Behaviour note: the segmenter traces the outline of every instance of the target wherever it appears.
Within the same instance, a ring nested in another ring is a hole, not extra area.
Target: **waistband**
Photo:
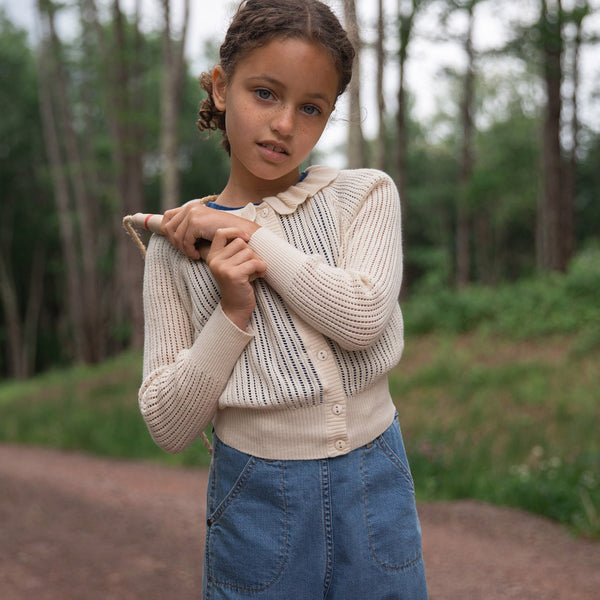
[[[316,459],[343,455],[372,441],[384,432],[393,422],[397,410],[390,395],[387,376],[382,376],[366,390],[354,396],[343,398],[333,398],[315,406],[299,408],[260,407],[226,407],[218,410],[213,423],[217,436],[226,444],[242,452],[262,458],[288,460]]]

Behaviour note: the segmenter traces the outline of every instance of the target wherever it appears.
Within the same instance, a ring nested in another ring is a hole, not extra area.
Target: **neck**
[[[216,201],[223,206],[234,207],[242,207],[250,203],[259,204],[265,197],[274,196],[286,190],[297,182],[300,176],[298,169],[279,179],[274,180],[252,179],[252,181],[241,181],[231,173],[227,184]]]

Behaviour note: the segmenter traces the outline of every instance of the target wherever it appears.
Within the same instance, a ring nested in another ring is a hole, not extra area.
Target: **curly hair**
[[[343,27],[328,6],[318,0],[244,0],[238,8],[230,25],[223,43],[220,48],[220,65],[228,78],[232,77],[239,60],[255,49],[265,45],[276,38],[296,38],[318,43],[326,49],[332,58],[339,76],[338,96],[342,94],[350,82],[355,51]],[[200,104],[197,126],[200,131],[211,130],[221,130],[223,137],[222,145],[230,155],[230,145],[227,137],[225,121],[225,112],[218,110],[214,103],[211,73],[204,72],[199,78],[201,88],[207,93],[207,97]]]

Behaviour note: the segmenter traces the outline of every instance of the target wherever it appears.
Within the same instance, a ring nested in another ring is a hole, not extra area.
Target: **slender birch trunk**
[[[171,5],[170,0],[162,0],[164,22],[162,46],[163,50],[163,65],[161,95],[161,150],[163,170],[161,184],[162,193],[161,200],[161,207],[163,212],[180,204],[180,180],[178,154],[178,114],[181,104],[184,67],[184,51],[189,19],[189,0],[185,0],[184,9],[184,16],[180,39],[175,40],[171,20]]]
[[[475,69],[475,54],[473,46],[474,11],[476,0],[468,4],[468,23],[467,30],[464,40],[464,48],[467,58],[467,66],[463,82],[463,95],[461,103],[462,144],[459,179],[459,195],[457,205],[456,246],[456,266],[455,281],[458,286],[464,286],[470,281],[471,263],[470,241],[471,237],[471,218],[467,195],[473,167],[473,150],[472,146],[473,130],[473,113]]]
[[[376,46],[377,60],[377,95],[378,117],[378,130],[376,148],[376,168],[382,170],[386,170],[386,153],[385,118],[384,70],[385,68],[385,18],[383,0],[378,0],[378,17]]]
[[[346,26],[349,38],[357,52],[353,67],[353,75],[349,87],[350,115],[348,132],[347,153],[348,168],[362,168],[366,166],[366,150],[362,127],[362,120],[360,90],[360,58],[361,48],[360,31],[357,16],[355,0],[344,0],[344,10]]]

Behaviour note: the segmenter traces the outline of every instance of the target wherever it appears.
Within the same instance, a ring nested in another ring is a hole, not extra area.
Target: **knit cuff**
[[[291,288],[298,272],[308,262],[305,254],[288,243],[266,227],[261,227],[251,237],[249,245],[268,266],[265,278],[266,282],[278,292],[283,295]]]
[[[204,326],[200,334],[190,349],[190,359],[203,371],[211,375],[214,380],[227,380],[236,362],[246,346],[254,337],[253,332],[248,328],[245,332],[237,327],[225,314],[219,304]]]

